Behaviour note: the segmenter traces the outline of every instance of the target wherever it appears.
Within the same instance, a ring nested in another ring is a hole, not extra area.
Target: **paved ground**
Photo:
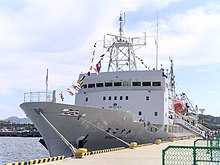
[[[172,145],[185,145],[190,146],[188,145],[193,145],[193,142],[197,139],[188,139],[186,140],[180,140],[172,142],[168,142],[162,143],[158,145],[155,144],[147,146],[135,148],[136,149],[126,149],[118,151],[113,151],[111,152],[98,154],[94,155],[86,156],[81,159],[66,158],[65,160],[51,162],[44,164],[47,165],[71,165],[75,164],[86,165],[137,165],[161,165],[162,163],[162,149],[165,149],[167,146]]]

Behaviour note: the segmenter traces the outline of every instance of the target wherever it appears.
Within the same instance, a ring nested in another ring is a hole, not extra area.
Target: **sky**
[[[65,91],[67,87],[71,88],[78,78],[78,74],[82,72],[87,72],[91,63],[92,53],[94,49],[93,45],[97,41],[97,55],[101,55],[105,51],[102,47],[102,42],[104,34],[118,34],[119,23],[118,18],[121,11],[126,13],[124,29],[124,34],[132,37],[141,36],[146,32],[147,40],[147,45],[141,49],[137,50],[136,55],[144,60],[144,63],[151,68],[155,68],[155,42],[157,18],[158,12],[158,27],[159,65],[165,68],[169,68],[169,56],[173,59],[176,79],[177,91],[186,93],[193,104],[198,105],[199,108],[205,108],[205,114],[220,116],[220,36],[220,0],[122,0],[113,0],[109,1],[95,0],[0,0],[0,79],[1,83],[0,88],[0,119],[5,119],[11,116],[25,117],[25,115],[19,106],[24,100],[24,92],[45,91],[46,72],[47,68],[49,69],[48,82],[49,86],[49,90],[56,90],[58,95],[62,91],[64,94],[64,103],[74,103],[75,98],[67,94]],[[105,71],[108,60],[105,56],[102,71]],[[144,69],[141,64],[137,62],[138,69]],[[58,97],[57,102],[62,102]]]

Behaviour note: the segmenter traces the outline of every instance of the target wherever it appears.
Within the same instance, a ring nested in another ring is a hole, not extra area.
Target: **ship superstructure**
[[[43,137],[46,146],[52,156],[59,155],[64,155],[69,156],[74,155],[76,148],[86,147],[89,151],[123,146],[128,147],[130,142],[144,143],[153,142],[158,138],[165,140],[175,137],[194,135],[206,136],[204,132],[197,122],[198,118],[198,108],[193,106],[185,94],[177,95],[175,92],[175,84],[173,66],[173,61],[170,60],[171,65],[169,70],[159,69],[148,70],[147,66],[145,70],[137,70],[136,61],[137,57],[134,51],[135,46],[142,46],[146,45],[146,36],[130,38],[124,36],[122,13],[119,19],[120,24],[119,35],[108,34],[105,38],[104,43],[104,48],[108,49],[109,55],[109,62],[107,72],[100,72],[101,60],[98,64],[96,69],[97,73],[83,74],[79,75],[80,86],[78,92],[76,92],[75,105],[56,103],[56,93],[51,94],[47,92],[42,94],[36,92],[26,93],[24,102],[20,105],[29,118],[33,121]]]

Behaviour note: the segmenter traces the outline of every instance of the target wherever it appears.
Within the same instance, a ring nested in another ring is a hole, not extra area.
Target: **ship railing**
[[[55,91],[51,92],[28,92],[24,93],[24,102],[55,102],[56,98],[55,100]]]

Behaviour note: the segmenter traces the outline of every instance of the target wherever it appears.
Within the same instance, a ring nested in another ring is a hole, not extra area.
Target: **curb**
[[[109,149],[99,150],[88,152],[83,154],[83,156],[87,156],[92,155],[104,153],[115,151],[126,149],[125,147],[119,147],[117,148],[113,148]]]
[[[58,156],[54,157],[46,158],[39,159],[31,160],[27,162],[19,162],[4,164],[7,165],[28,165],[39,164],[53,161],[64,160],[65,158],[65,156]]]

